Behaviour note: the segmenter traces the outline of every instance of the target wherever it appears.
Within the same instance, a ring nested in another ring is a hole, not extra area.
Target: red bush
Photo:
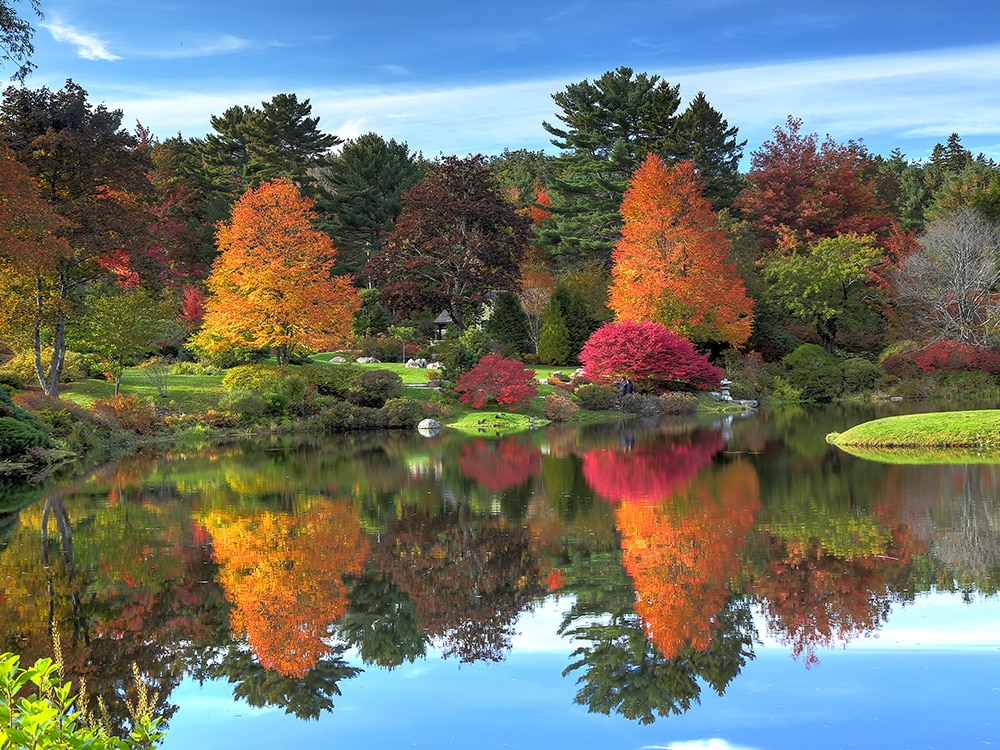
[[[933,342],[913,354],[913,360],[917,367],[924,372],[930,372],[938,370],[953,371],[983,371],[994,376],[1000,375],[1000,353],[995,349],[985,349],[951,340]]]
[[[460,376],[456,386],[461,401],[475,408],[481,408],[492,401],[513,411],[521,404],[525,404],[537,395],[538,389],[534,379],[535,371],[525,369],[523,363],[513,360],[506,359],[499,355],[493,354],[484,357],[471,369]]]
[[[607,381],[628,377],[640,384],[643,388],[659,391],[680,386],[704,390],[718,386],[722,377],[722,371],[710,363],[707,357],[698,353],[689,341],[660,324],[652,322],[621,321],[604,325],[591,335],[580,353],[580,359],[587,377]]]

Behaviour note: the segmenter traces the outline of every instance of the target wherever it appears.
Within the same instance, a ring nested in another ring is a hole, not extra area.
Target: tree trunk
[[[35,316],[33,334],[33,351],[36,376],[43,391],[47,396],[58,398],[59,383],[64,365],[66,350],[65,331],[65,313],[60,309],[57,315],[53,335],[53,350],[51,359],[46,370],[41,354],[41,329],[44,312],[44,294],[41,277],[36,275]]]

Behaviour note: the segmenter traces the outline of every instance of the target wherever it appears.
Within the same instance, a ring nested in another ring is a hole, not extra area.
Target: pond
[[[1000,464],[898,465],[853,458],[824,443],[825,434],[886,413],[888,408],[788,409],[714,421],[671,420],[586,427],[560,425],[504,439],[406,434],[351,435],[323,440],[252,440],[144,453],[36,488],[0,487],[0,647],[34,659],[60,649],[68,677],[85,680],[87,695],[104,695],[111,725],[124,727],[139,678],[168,726],[164,749],[334,746],[377,748],[714,748],[966,747],[1000,742]]]

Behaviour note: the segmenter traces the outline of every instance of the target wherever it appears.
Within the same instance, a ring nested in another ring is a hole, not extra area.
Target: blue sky
[[[701,90],[747,141],[747,157],[791,114],[804,120],[804,129],[842,141],[859,138],[876,154],[899,148],[911,159],[926,158],[934,144],[957,132],[968,149],[1000,159],[1000,3],[881,0],[666,0],[641,2],[514,0],[498,3],[443,0],[285,0],[281,2],[209,0],[41,0],[45,19],[37,25],[35,71],[26,85],[59,89],[68,77],[89,91],[91,100],[122,110],[127,128],[140,121],[159,138],[204,136],[210,130],[209,117],[237,104],[255,105],[285,91],[310,100],[323,130],[347,138],[371,131],[405,142],[428,157],[523,148],[557,153],[540,123],[556,118],[551,95],[571,84],[623,65],[678,83],[685,102]]]

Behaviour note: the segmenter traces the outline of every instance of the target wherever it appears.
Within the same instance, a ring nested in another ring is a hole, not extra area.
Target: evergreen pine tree
[[[494,341],[498,343],[503,354],[507,357],[519,355],[527,349],[529,337],[527,323],[527,316],[521,306],[519,299],[514,293],[504,291],[500,294],[494,303],[492,313],[487,325],[487,332]]]
[[[569,333],[563,317],[560,305],[553,298],[547,306],[543,314],[537,354],[540,362],[544,364],[564,365],[570,362],[570,344]]]

